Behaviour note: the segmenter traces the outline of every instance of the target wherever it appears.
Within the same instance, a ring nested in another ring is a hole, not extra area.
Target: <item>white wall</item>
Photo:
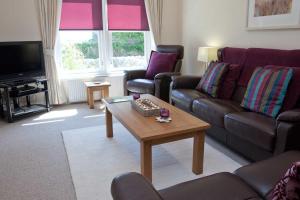
[[[0,0],[0,41],[30,41],[41,40],[41,36],[39,26],[37,8],[34,0]]]
[[[201,73],[200,64],[196,61],[197,48],[200,46],[217,46],[222,47],[226,46],[241,47],[260,47],[269,48],[292,49],[300,49],[300,29],[290,30],[270,30],[248,31],[246,30],[247,8],[247,0],[183,0],[183,41],[185,48],[185,60],[183,69],[183,73],[188,74],[197,74]]]

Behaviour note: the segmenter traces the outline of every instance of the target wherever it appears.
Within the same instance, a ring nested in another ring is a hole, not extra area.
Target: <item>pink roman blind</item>
[[[108,0],[108,29],[111,30],[135,30],[148,31],[149,27],[146,12],[144,0]]]
[[[101,30],[103,29],[102,18],[102,1],[100,0],[63,0],[60,26],[60,30]]]

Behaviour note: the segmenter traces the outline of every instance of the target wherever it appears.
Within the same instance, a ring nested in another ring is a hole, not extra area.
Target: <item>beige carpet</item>
[[[71,173],[78,200],[107,200],[111,199],[110,190],[110,185],[113,178],[120,174],[132,171],[139,172],[140,168],[139,157],[139,144],[121,124],[117,123],[114,126],[114,139],[109,139],[105,137],[105,126],[100,126],[78,129],[63,131],[62,133],[71,171]],[[200,176],[193,174],[191,170],[192,156],[192,139],[188,139],[180,141],[157,146],[153,147],[153,183],[155,187],[159,189],[185,181],[201,177],[201,176],[223,171],[231,172],[243,165],[247,162],[225,148],[206,138],[204,161],[204,174]]]

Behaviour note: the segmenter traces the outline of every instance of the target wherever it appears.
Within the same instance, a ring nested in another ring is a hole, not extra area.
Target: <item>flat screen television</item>
[[[11,81],[15,80],[20,81],[45,76],[45,71],[43,50],[43,46],[41,41],[27,41],[25,42],[0,42],[0,82]]]

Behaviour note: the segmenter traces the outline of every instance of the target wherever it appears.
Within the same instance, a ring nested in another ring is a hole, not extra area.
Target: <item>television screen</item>
[[[0,81],[11,79],[22,79],[31,78],[39,76],[44,76],[45,74],[42,42],[38,41],[39,42],[33,41],[35,42],[8,42],[0,43]]]

